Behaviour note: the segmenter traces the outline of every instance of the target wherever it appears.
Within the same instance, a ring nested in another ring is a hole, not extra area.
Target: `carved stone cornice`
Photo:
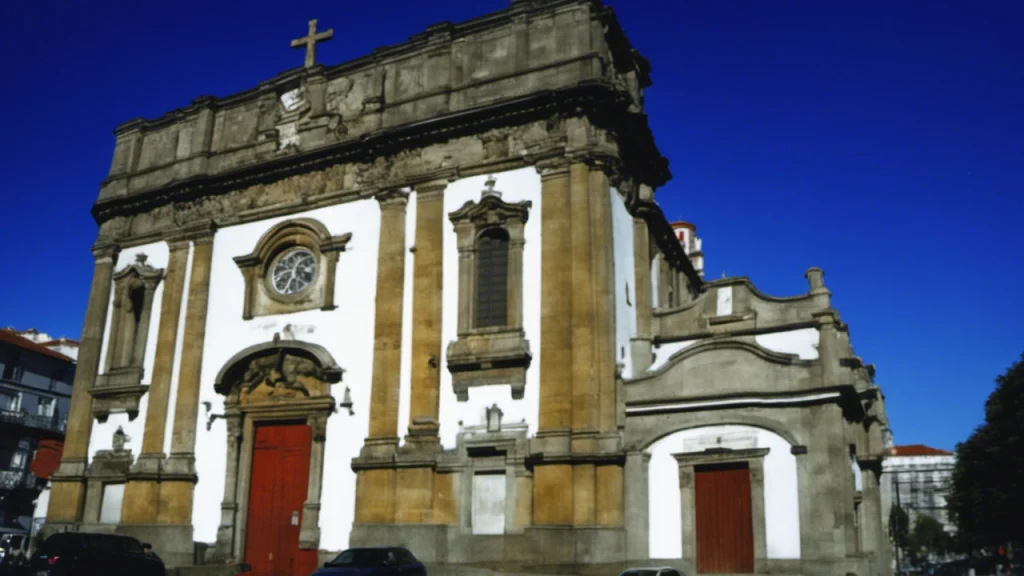
[[[395,188],[385,190],[376,194],[375,198],[380,204],[382,208],[393,206],[404,206],[408,203],[409,192],[399,188]]]
[[[269,182],[345,163],[381,164],[380,169],[386,170],[387,159],[406,151],[465,136],[481,134],[492,128],[515,126],[561,114],[567,117],[587,117],[593,125],[616,135],[624,169],[637,180],[658,187],[671,178],[666,161],[657,150],[645,115],[629,111],[631,99],[611,82],[596,81],[567,88],[543,91],[490,106],[445,114],[430,120],[408,124],[358,139],[351,139],[311,150],[274,158],[217,174],[202,174],[144,192],[111,197],[97,202],[92,210],[99,224],[116,217],[143,213],[161,206],[214,196],[233,190]],[[189,220],[188,209],[183,209],[182,222]],[[407,176],[403,180],[410,181],[422,178]],[[365,184],[375,181],[370,177]]]
[[[116,265],[117,258],[121,249],[120,245],[115,243],[101,240],[96,242],[91,249],[94,257],[97,261],[105,259],[109,259]]]

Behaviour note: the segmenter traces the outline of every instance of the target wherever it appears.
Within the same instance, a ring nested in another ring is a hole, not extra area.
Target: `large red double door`
[[[252,576],[307,576],[317,568],[317,550],[299,550],[299,536],[303,505],[307,494],[312,436],[310,426],[303,424],[257,425],[255,430],[246,531],[245,561],[252,565]]]

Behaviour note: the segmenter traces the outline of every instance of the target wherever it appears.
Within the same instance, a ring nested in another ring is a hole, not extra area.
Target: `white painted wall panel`
[[[125,486],[122,482],[118,484],[104,484],[101,502],[100,519],[100,523],[109,524],[116,524],[120,522]]]
[[[472,496],[472,534],[503,534],[505,525],[505,512],[506,478],[504,474],[477,474],[473,476]]]
[[[615,188],[611,188],[612,226],[615,293],[615,346],[616,362],[623,365],[622,373],[624,378],[632,377],[632,357],[630,353],[630,339],[636,336],[635,281],[633,233],[633,218],[627,211],[624,201]]]
[[[819,331],[815,328],[805,328],[796,330],[758,335],[754,338],[760,346],[776,352],[798,355],[800,359],[811,360],[818,358]]]
[[[701,339],[668,343],[658,346],[654,349],[655,357],[654,361],[648,369],[648,372],[656,371],[666,364],[672,357],[682,350],[701,341]],[[641,373],[636,376],[642,376]]]
[[[528,200],[533,204],[524,230],[523,277],[523,326],[533,356],[531,366],[527,372],[524,399],[512,400],[510,386],[493,386],[470,389],[468,402],[458,402],[453,392],[451,375],[447,368],[447,345],[457,338],[458,304],[458,262],[457,239],[453,226],[447,219],[447,214],[456,211],[469,201],[478,201],[488,176],[467,178],[448,185],[445,194],[444,276],[443,285],[441,397],[440,402],[440,432],[442,444],[447,448],[454,448],[460,420],[467,426],[485,423],[482,418],[483,410],[496,403],[504,413],[503,422],[528,422],[531,434],[536,431],[539,407],[539,369],[542,346],[540,328],[541,234],[541,183],[539,173],[531,167],[496,174],[495,189],[501,191],[503,201],[511,203]],[[407,428],[407,422],[403,421],[402,434]]]
[[[140,400],[138,417],[130,421],[125,413],[111,414],[106,423],[94,421],[89,444],[89,459],[93,458],[98,450],[111,450],[114,433],[120,425],[131,440],[127,447],[133,450],[136,456],[140,453],[149,395],[145,394]],[[169,249],[165,241],[124,249],[119,255],[115,273],[120,271],[135,263],[137,254],[147,254],[147,264],[155,268],[166,269],[169,257]],[[154,294],[143,367],[144,371],[142,383],[147,384],[151,382],[164,288],[162,280]],[[112,289],[108,305],[108,312],[104,332],[98,374],[104,374],[106,370],[106,361],[112,317],[114,294]]]
[[[678,432],[665,437],[653,444],[648,450],[651,454],[649,469],[649,551],[652,558],[681,558],[681,511],[678,465],[672,454],[705,449],[714,446],[737,449],[754,447],[771,449],[764,461],[764,487],[767,557],[771,559],[800,559],[800,535],[798,491],[796,461],[786,440],[771,431],[747,426],[726,425],[697,428]]]
[[[323,346],[344,370],[343,381],[333,387],[332,393],[340,400],[346,385],[351,388],[355,417],[342,410],[329,417],[325,449],[321,520],[321,548],[337,550],[346,547],[354,515],[355,477],[349,466],[367,434],[372,367],[377,257],[380,226],[380,209],[376,200],[368,199],[219,230],[215,237],[200,400],[212,402],[213,413],[223,413],[223,398],[212,389],[217,373],[234,354],[252,345],[270,341],[288,326],[295,338]],[[240,270],[232,259],[251,252],[259,239],[268,229],[282,221],[300,217],[315,218],[325,225],[332,235],[353,233],[347,249],[339,256],[335,294],[336,309],[331,311],[311,310],[293,314],[258,317],[248,321],[242,319],[244,284]],[[197,427],[196,465],[199,478],[194,500],[193,519],[196,541],[215,542],[224,487],[226,446],[224,421],[218,419],[209,432],[205,429],[206,413],[201,407]]]

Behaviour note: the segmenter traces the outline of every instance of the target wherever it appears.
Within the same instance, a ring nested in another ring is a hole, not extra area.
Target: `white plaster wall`
[[[127,445],[137,457],[140,452],[146,413],[148,405],[148,393],[140,399],[139,414],[135,419],[130,421],[126,413],[111,414],[105,423],[94,421],[89,444],[89,459],[93,458],[98,450],[111,450],[114,433],[120,425],[131,440]],[[155,268],[166,269],[169,257],[169,249],[165,241],[124,249],[118,257],[115,273],[120,271],[135,263],[136,255],[143,253],[147,256],[147,264]],[[143,383],[147,384],[151,382],[164,288],[162,280],[154,293],[144,363]],[[101,352],[98,374],[104,374],[106,370],[106,361],[112,318],[114,294],[111,290]]]
[[[526,378],[526,385],[523,400],[512,400],[510,386],[494,386],[470,388],[468,402],[458,402],[452,390],[452,380],[447,368],[447,345],[457,337],[458,291],[458,261],[457,238],[451,221],[445,220],[442,334],[442,361],[440,409],[440,434],[442,443],[447,449],[455,446],[460,421],[466,426],[484,423],[483,410],[496,403],[504,413],[503,421],[508,423],[526,421],[532,434],[536,431],[539,407],[539,369],[542,344],[540,336],[541,226],[541,177],[534,168],[529,167],[497,174],[495,189],[501,192],[503,201],[511,203],[527,200],[533,202],[524,231],[525,242],[523,256],[523,326],[533,357]],[[479,201],[481,192],[485,187],[486,175],[460,180],[449,185],[445,193],[444,208],[446,215],[462,207],[467,201]],[[407,420],[402,420],[400,429],[403,436],[407,428]]]
[[[659,369],[667,363],[675,355],[686,348],[701,341],[700,339],[686,341],[674,342],[664,344],[655,347],[654,351],[655,355],[654,361],[648,369],[648,372],[653,372]]]
[[[615,345],[616,363],[623,365],[622,374],[624,378],[632,377],[632,358],[630,352],[630,339],[636,336],[635,287],[633,231],[633,218],[629,213],[621,196],[615,188],[610,188],[611,202],[615,295]]]
[[[795,456],[790,453],[790,445],[785,439],[767,430],[741,425],[725,425],[698,428],[677,432],[661,439],[650,447],[649,482],[649,552],[651,558],[674,559],[682,556],[681,529],[681,504],[678,465],[672,455],[683,452],[698,451],[714,446],[737,449],[766,448],[771,449],[764,461],[764,487],[767,557],[771,559],[800,559],[800,535],[797,472]]]
[[[191,270],[194,254],[194,244],[190,243],[186,260],[186,269],[182,291],[182,300],[178,319],[174,358],[175,360],[172,365],[172,376],[169,394],[169,400],[165,424],[164,443],[163,450],[164,454],[170,454],[171,450],[173,427],[176,409],[176,402],[180,371],[180,360],[184,345],[185,321],[189,300],[189,289],[191,278]]]
[[[416,193],[409,194],[406,216],[406,237],[405,241],[406,249],[404,276],[402,334],[402,344],[398,424],[398,434],[402,445],[409,430],[409,414],[411,410],[411,389],[412,327],[414,283],[414,270],[415,254],[409,250],[415,246],[416,230],[416,212],[418,205],[418,197]],[[448,275],[448,270],[442,270],[443,277]]]
[[[212,402],[212,413],[223,413],[223,398],[212,389],[217,373],[233,355],[247,347],[272,340],[276,332],[284,338],[286,326],[295,338],[323,346],[344,371],[342,382],[334,386],[332,392],[340,401],[346,386],[350,387],[356,415],[340,410],[328,419],[325,450],[321,516],[321,548],[337,550],[346,547],[354,516],[355,476],[350,467],[351,459],[356,456],[367,434],[372,367],[377,258],[380,227],[380,209],[376,200],[366,199],[278,218],[221,229],[215,235],[200,400]],[[314,218],[324,224],[332,235],[353,233],[347,248],[339,257],[335,293],[336,309],[331,311],[313,310],[284,315],[263,316],[247,321],[242,319],[244,284],[240,270],[232,259],[251,252],[262,235],[278,222],[301,217]],[[225,422],[218,418],[210,432],[206,430],[206,412],[200,407],[197,425],[196,465],[198,476],[193,511],[193,522],[196,541],[215,542],[224,488],[226,445]]]
[[[801,360],[812,360],[818,358],[819,331],[815,328],[805,328],[796,330],[757,335],[754,340],[761,346],[776,352],[798,355]]]

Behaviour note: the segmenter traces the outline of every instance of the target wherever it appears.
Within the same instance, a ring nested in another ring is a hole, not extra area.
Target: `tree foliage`
[[[957,446],[957,460],[954,470],[947,504],[950,515],[958,530],[958,537],[963,547],[973,549],[1013,542],[1024,543],[1024,523],[1020,521],[1024,506],[1024,461],[1024,353],[1020,359],[996,379],[997,386],[985,403],[985,421],[968,439]]]
[[[938,520],[925,514],[917,515],[908,543],[912,555],[919,558],[926,559],[933,555],[942,557],[952,550],[952,537]]]
[[[897,549],[905,552],[909,546],[909,518],[906,512],[899,506],[893,505],[890,511],[889,526],[889,532],[890,540]]]

